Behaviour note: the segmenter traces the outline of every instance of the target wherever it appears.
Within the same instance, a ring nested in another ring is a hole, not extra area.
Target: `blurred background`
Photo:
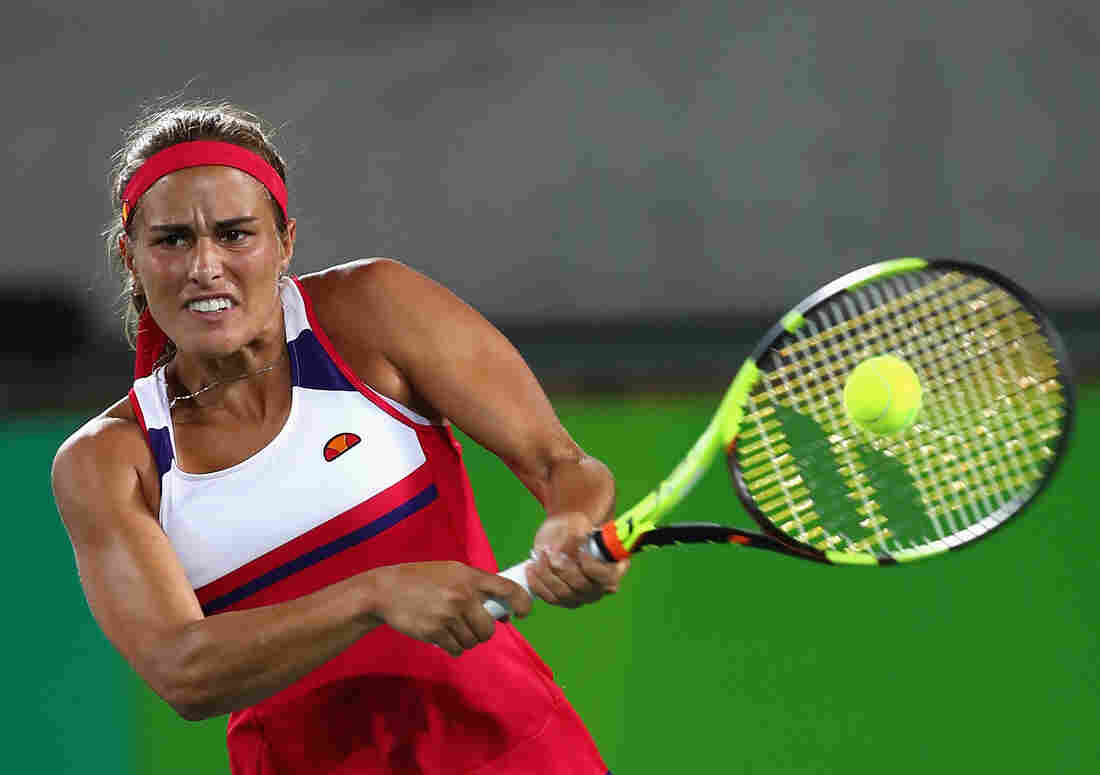
[[[1078,375],[1080,414],[1074,447],[1061,478],[1026,518],[956,559],[884,574],[869,592],[867,576],[764,557],[671,553],[637,562],[627,589],[607,603],[578,612],[541,611],[522,627],[549,661],[618,775],[686,767],[688,771],[805,772],[987,768],[1091,773],[1099,757],[1097,562],[1086,546],[1100,534],[1092,515],[1088,436],[1100,413],[1100,266],[1096,140],[1099,128],[1100,11],[1093,2],[934,1],[887,8],[877,2],[591,2],[567,9],[551,3],[368,1],[331,7],[281,0],[134,5],[62,1],[11,5],[0,33],[0,76],[9,118],[0,125],[8,160],[0,191],[8,225],[0,292],[0,464],[15,523],[7,586],[14,593],[5,648],[16,686],[9,712],[10,756],[46,772],[225,772],[224,719],[188,725],[149,694],[107,643],[88,613],[49,490],[49,461],[62,439],[129,388],[130,360],[118,320],[118,287],[98,237],[107,223],[110,157],[142,107],[173,95],[234,100],[272,123],[290,167],[290,207],[299,220],[296,272],[375,254],[399,258],[449,286],[504,330],[530,362],[577,440],[616,470],[622,504],[637,498],[678,459],[714,407],[714,390],[728,379],[764,326],[819,285],[859,265],[897,256],[955,256],[987,264],[1017,280],[1047,305],[1067,340]],[[498,461],[466,441],[478,502],[502,564],[525,554],[539,511]],[[735,509],[721,472],[703,483],[700,509]]]

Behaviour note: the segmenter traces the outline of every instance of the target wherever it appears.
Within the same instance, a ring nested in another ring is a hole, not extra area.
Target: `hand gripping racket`
[[[633,507],[592,534],[586,547],[593,555],[612,562],[648,548],[673,544],[730,543],[834,565],[884,566],[915,561],[960,548],[988,534],[1025,508],[1048,482],[1065,452],[1075,407],[1065,347],[1039,304],[1016,284],[989,269],[950,259],[901,258],[867,266],[833,281],[796,306],[765,335],[736,374],[705,431],[667,478]],[[841,399],[848,373],[866,358],[889,354],[902,359],[916,371],[924,394],[915,422],[894,433],[879,436],[856,425],[848,417]],[[735,491],[762,532],[705,522],[659,524],[684,499],[721,451],[725,451]],[[527,561],[501,573],[526,589]],[[498,619],[509,613],[499,600],[487,600],[486,609]]]

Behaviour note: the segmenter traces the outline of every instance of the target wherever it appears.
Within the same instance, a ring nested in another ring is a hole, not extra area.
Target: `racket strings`
[[[965,500],[960,500],[958,487],[950,489],[941,488],[930,490],[926,487],[924,494],[926,500],[932,495],[934,499],[944,502],[950,500],[952,510],[958,512],[965,523],[975,521],[967,518],[968,510],[972,512],[977,520],[981,515],[990,511],[990,503],[985,500],[985,494],[991,492],[995,495],[999,495],[999,487],[988,487],[984,489],[972,488],[968,491],[969,498]],[[960,529],[951,520],[952,511],[947,511],[947,517],[951,523],[949,527],[953,531]],[[973,470],[983,473],[987,473],[991,470],[987,465]],[[957,477],[958,471],[947,469],[952,476]],[[955,415],[966,414],[965,409],[961,412],[956,410]],[[956,457],[952,454],[946,455],[949,460]],[[1020,429],[1016,428],[1012,432],[1018,434]],[[926,472],[934,469],[928,468]],[[965,403],[973,403],[971,400]]]
[[[957,325],[958,317],[951,318],[947,312],[939,313],[934,311],[933,303],[907,306],[898,302],[883,305],[866,313],[854,315],[842,324],[826,330],[820,340],[798,339],[797,346],[791,346],[775,351],[775,355],[788,361],[786,365],[776,368],[777,373],[799,371],[814,376],[814,368],[851,357],[862,358],[865,351],[881,343],[882,339],[897,331],[895,326],[885,325],[888,316],[907,317],[908,327],[903,333],[909,335],[911,342],[918,342],[924,333],[938,329],[946,322]],[[943,297],[947,301],[972,304],[975,309],[988,308],[1000,311],[1009,311],[1028,320],[1032,331],[1038,331],[1038,324],[1011,298],[994,287],[985,298],[959,295],[967,289],[957,289]],[[962,338],[973,338],[975,331],[955,331]],[[995,340],[988,343],[990,347],[1003,346],[1003,340]],[[803,361],[807,358],[812,358],[808,364]],[[854,328],[857,332],[854,337],[851,333]]]
[[[809,394],[831,395],[837,401],[835,380],[839,377],[844,377],[855,364],[876,352],[874,347],[851,351],[848,358],[836,360],[824,380],[819,372],[809,372],[805,379],[792,379],[788,377],[789,367],[776,369],[774,373],[782,381],[783,385],[772,385],[772,395],[779,400],[783,400],[782,393],[800,389]],[[961,381],[983,374],[988,365],[977,358],[954,357],[948,361],[954,369],[945,369],[933,362],[938,359],[934,355],[922,358],[926,373],[933,373],[941,382]],[[888,334],[877,350],[889,349],[899,353],[912,363],[923,354],[932,352],[932,344],[922,348],[900,343]],[[1045,372],[1041,375],[1051,379],[1057,375],[1057,365],[1052,356],[1045,359]],[[1016,336],[1001,340],[999,347],[1016,344],[1022,339]],[[1033,378],[1019,378],[1021,389],[1032,385],[1037,381]],[[1040,386],[1044,391],[1058,386],[1049,382]],[[1033,342],[1047,346],[1046,340],[1036,336]],[[959,416],[970,414],[970,408],[956,411]],[[1013,394],[1005,392],[1005,396],[1010,402]],[[805,372],[808,366],[804,363],[799,367]],[[985,352],[994,349],[987,347]],[[952,375],[952,370],[959,372]]]
[[[783,508],[774,509],[782,530],[796,533],[800,542],[809,542],[819,548],[833,548],[843,542],[853,547],[854,542],[834,524],[822,524],[822,514],[851,513],[869,515],[873,504],[858,478],[852,478],[853,471],[847,460],[838,459],[840,476],[845,477],[846,494],[859,505],[844,503],[840,509],[828,501],[835,501],[840,489],[834,481],[832,487],[819,485],[820,473],[808,470],[809,478],[800,480],[801,487],[793,500],[790,493],[785,492]],[[826,362],[815,368],[816,356],[810,355],[789,364],[795,367],[795,372],[779,371],[779,383],[765,378],[769,386],[781,385],[784,393],[790,398],[792,408],[801,415],[814,416],[814,401],[822,397],[833,379],[827,370],[823,375],[819,370]],[[838,428],[841,420],[832,401],[819,401],[817,406],[826,409],[826,425]],[[808,319],[807,323],[811,341],[820,335],[814,320]],[[773,499],[765,509],[765,513],[779,503],[778,499]],[[816,384],[818,390],[799,389],[795,384],[809,387]],[[812,446],[821,447],[820,442],[814,440]],[[803,448],[799,445],[799,459]]]
[[[944,397],[944,402],[930,402],[933,429],[953,424],[969,425],[978,439],[972,446],[981,457],[968,470],[986,481],[986,487],[975,486],[966,491],[975,498],[968,501],[978,519],[993,509],[988,497],[992,494],[1000,507],[1006,504],[997,480],[1002,473],[1011,476],[1008,468],[1014,469],[1016,476],[1010,478],[1009,485],[1017,487],[1028,481],[1041,479],[1044,474],[1040,460],[1017,454],[991,459],[990,450],[1001,444],[1012,446],[1022,438],[1031,439],[1031,433],[1042,431],[1038,412],[1032,411],[1039,402],[1025,392],[1028,387],[1040,385],[1040,389],[1058,387],[1056,362],[1046,340],[1037,330],[1038,324],[1030,315],[1012,314],[995,316],[991,306],[975,305],[975,316],[985,324],[986,341],[969,344],[977,355],[968,358],[955,342],[945,337],[943,328],[931,332],[949,365],[943,373],[956,380],[954,391],[943,391],[942,386],[932,385],[933,394]],[[990,396],[1007,398],[1010,405],[1024,396],[1031,402],[1031,406],[1022,406],[1023,411],[998,412],[990,406]],[[937,471],[949,475],[956,491],[963,472],[957,463]],[[1002,357],[993,369],[984,368],[982,361],[995,350],[1000,350]],[[950,433],[945,440],[965,449],[962,437]],[[956,321],[955,331],[964,325],[956,307],[948,310]],[[1041,349],[1047,352],[1041,373],[1036,355]],[[938,423],[935,410],[941,405],[947,407]],[[1045,459],[1052,453],[1040,443],[1038,449]],[[993,333],[1007,334],[991,346],[987,343],[996,339]],[[959,509],[956,501],[956,509],[966,522],[966,511]],[[1046,438],[1057,436],[1059,431],[1047,432]],[[945,489],[936,490],[943,502]],[[1047,382],[1039,384],[1037,373]],[[970,419],[980,416],[984,418],[975,422]],[[957,460],[957,455],[951,454],[948,459]],[[937,469],[929,468],[927,473],[935,473]],[[1003,384],[996,384],[999,375]],[[1059,389],[1056,397],[1063,399]]]
[[[1018,397],[1034,382],[1037,369],[1033,354],[1045,348],[1048,371],[1042,376],[1053,378],[1058,373],[1048,342],[1038,332],[1038,324],[1031,316],[1014,309],[1009,315],[995,312],[992,305],[971,304],[974,316],[985,325],[985,340],[969,341],[961,348],[945,334],[945,329],[935,329],[932,334],[948,365],[944,373],[955,380],[955,390],[946,390],[934,384],[931,388],[947,408],[937,424],[934,410],[941,405],[931,401],[933,433],[936,425],[959,424],[972,430],[970,448],[975,452],[971,459],[966,457],[967,443],[957,434],[947,434],[943,439],[952,449],[944,456],[949,465],[938,468],[931,465],[917,471],[925,475],[921,482],[938,479],[950,484],[924,489],[929,515],[935,525],[940,516],[945,518],[953,532],[957,530],[953,517],[956,512],[968,527],[996,509],[1008,505],[1003,494],[1041,480],[1044,474],[1039,460],[1018,454],[1003,455],[995,458],[993,454],[1000,445],[1011,447],[1030,434],[1021,419],[1027,421],[1033,431],[1039,428],[1035,411],[996,413],[990,405],[989,398],[1011,394]],[[999,365],[990,370],[983,367],[984,358],[999,350],[1001,354]],[[965,326],[956,306],[947,310],[956,331]],[[1022,355],[1024,368],[1032,373],[1031,380],[1022,380],[1014,360]],[[993,377],[1006,372],[1011,376],[1006,385],[998,385]],[[1040,443],[1037,450],[1050,453],[1049,449]],[[975,352],[974,356],[965,356],[967,349]],[[974,422],[970,419],[979,416],[985,418]],[[969,475],[969,487],[962,486]]]
[[[1050,394],[1047,404],[1054,405],[1063,401],[1057,381],[1057,364],[1051,357],[1045,357],[1041,366],[1032,368],[1033,375],[1019,378],[1019,390],[1004,390],[998,395],[1001,400],[1018,408],[1036,404],[1023,400],[1026,389],[1036,385],[1041,392]],[[932,373],[932,379],[925,383],[926,390],[944,390],[957,386],[966,391],[970,381],[985,377],[983,362],[977,359],[957,359],[946,363],[948,367]],[[963,402],[954,406],[929,406],[930,412],[939,412],[939,420],[953,420],[971,415],[974,409],[973,401],[966,401],[965,396]],[[832,380],[845,376],[846,372],[832,376],[831,381],[817,383],[800,392],[823,401],[839,401],[839,396],[835,394],[836,386]],[[785,400],[783,393],[796,393],[798,388],[784,375],[779,375],[784,384],[773,386],[772,398],[780,402]],[[895,352],[910,355],[919,355],[919,351],[890,348]],[[941,367],[935,361],[922,362],[929,374],[929,367]],[[773,413],[773,409],[766,404],[760,411],[765,415]],[[852,365],[859,362],[859,357],[851,359],[852,363],[839,363],[838,367]],[[994,415],[993,411],[987,408],[986,415]],[[847,426],[846,422],[833,425]],[[770,426],[765,425],[763,430],[769,430]]]
[[[820,351],[834,340],[845,342],[851,341],[851,331],[860,329],[875,330],[875,324],[887,324],[903,316],[916,321],[923,317],[934,318],[942,306],[936,303],[938,299],[971,297],[985,287],[974,281],[949,275],[945,275],[935,280],[923,282],[904,296],[892,300],[886,304],[859,312],[822,332],[816,340],[804,337],[785,340],[776,351],[781,357],[791,360],[803,357],[804,353],[814,350]]]
[[[949,490],[942,492],[931,492],[927,485],[929,478],[918,477],[915,484],[926,507],[935,502],[951,501],[950,508],[946,514],[949,532],[955,533],[958,529],[953,517],[954,511],[958,511],[964,522],[974,521],[967,518],[967,512],[972,503],[961,498],[958,490]],[[944,356],[937,365],[943,366],[950,358],[946,356],[950,351],[943,350],[945,328],[950,327],[958,337],[960,331],[969,332],[965,322],[957,314],[959,306],[948,306],[943,316],[938,319],[940,325],[927,326],[929,334],[927,341],[933,345],[931,352],[939,349]],[[882,304],[882,299],[876,292],[878,287],[872,286],[867,289],[867,295],[857,294],[856,300],[859,305],[866,306],[868,295],[872,304]],[[936,373],[930,366],[929,360],[936,361],[936,356],[922,358],[917,354],[917,360],[925,373]],[[895,297],[893,283],[883,285],[883,295],[890,298]],[[975,302],[971,296],[968,305],[972,310],[986,308],[985,302]],[[938,537],[942,539],[944,535],[943,527],[933,518],[933,527]],[[904,351],[896,336],[891,336],[891,346],[897,350]],[[948,365],[948,368],[957,369],[957,363]],[[1003,297],[997,297],[997,303],[1004,301]],[[970,323],[980,325],[980,321],[975,320]],[[982,513],[988,513],[989,509],[985,509]]]
[[[966,504],[960,504],[959,499],[955,497],[952,504],[956,510],[960,510],[965,520],[966,510],[961,510],[961,506]],[[939,500],[945,500],[944,496],[948,491],[940,489],[937,494],[940,496]],[[976,508],[987,511],[989,507],[987,503]],[[955,525],[951,525],[951,529],[953,530],[957,529]],[[975,502],[971,500],[966,503],[972,504]],[[996,492],[996,487],[993,491]],[[948,514],[950,517],[950,512]]]
[[[999,485],[989,457],[989,446],[971,442],[971,447],[977,460],[977,466],[963,454],[961,461],[958,451],[968,449],[958,436],[948,434],[942,439],[949,449],[942,457],[947,466],[926,466],[916,481],[936,534],[942,538],[944,531],[939,519],[944,517],[949,533],[956,533],[962,529],[955,519],[957,515],[963,527],[968,527],[1006,503],[1002,495],[1005,485]],[[969,359],[969,365],[979,364],[978,368],[970,368],[957,345],[958,337],[947,336],[948,332],[970,331],[969,323],[960,316],[958,307],[948,307],[947,312],[949,326],[931,329],[929,339],[942,354],[940,364],[946,374],[957,379],[963,387],[962,393],[956,392],[952,403],[950,393],[940,393],[944,405],[954,404],[937,423],[933,415],[931,425],[945,426],[944,420],[949,418],[952,425],[964,424],[973,411],[983,409],[983,396],[969,388],[980,384],[986,372],[981,363],[982,354],[999,348],[979,344],[977,356]],[[1014,310],[1006,314],[997,313],[997,320],[1007,325],[1010,330],[994,329],[999,333],[1006,333],[1005,342],[1019,341],[1020,326],[1015,323],[1016,314]],[[993,305],[972,302],[969,306],[979,326],[994,321],[989,313]],[[1011,416],[1006,414],[1008,429],[1010,435],[1020,433]],[[1026,481],[1018,478],[1008,483],[1009,488],[1026,485]],[[904,462],[911,467],[915,464],[910,456],[903,456]],[[1017,459],[1009,458],[1015,468],[1021,473]],[[883,286],[884,295],[890,295],[890,286]],[[957,374],[964,369],[969,372],[959,379]],[[936,402],[931,400],[930,405],[935,415]],[[995,330],[986,327],[987,338]],[[877,289],[871,288],[869,292],[874,298]],[[1035,471],[1035,479],[1041,478],[1041,472]],[[960,486],[969,477],[968,486]],[[931,396],[937,395],[933,384]],[[951,486],[944,486],[940,482],[949,482]],[[990,393],[986,384],[985,396]]]
[[[896,554],[925,553],[963,533],[985,532],[1013,512],[1013,504],[1039,486],[1053,453],[1051,446],[1064,432],[1064,396],[1055,352],[1034,317],[1009,293],[981,278],[954,271],[895,276],[854,290],[815,309],[798,329],[775,347],[756,390],[750,395],[736,454],[746,485],[763,514],[784,533],[815,546]],[[914,367],[924,388],[924,405],[915,424],[893,436],[876,437],[850,423],[843,409],[842,392],[847,373],[865,358],[890,351]]]

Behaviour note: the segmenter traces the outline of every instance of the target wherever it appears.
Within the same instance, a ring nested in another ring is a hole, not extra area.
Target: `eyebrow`
[[[243,216],[214,222],[217,230],[224,230],[233,228],[240,225],[258,220],[258,216]],[[187,231],[192,229],[192,224],[156,224],[149,226],[150,231],[167,232],[172,232]]]

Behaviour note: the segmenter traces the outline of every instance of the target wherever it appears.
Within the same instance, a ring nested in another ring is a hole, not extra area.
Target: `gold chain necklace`
[[[276,360],[256,371],[247,373],[228,379],[216,381],[197,390],[191,393],[171,398],[169,405],[170,412],[175,407],[178,402],[190,400],[214,388],[234,383],[235,382],[261,375],[271,371],[281,362],[285,354],[285,350]]]

